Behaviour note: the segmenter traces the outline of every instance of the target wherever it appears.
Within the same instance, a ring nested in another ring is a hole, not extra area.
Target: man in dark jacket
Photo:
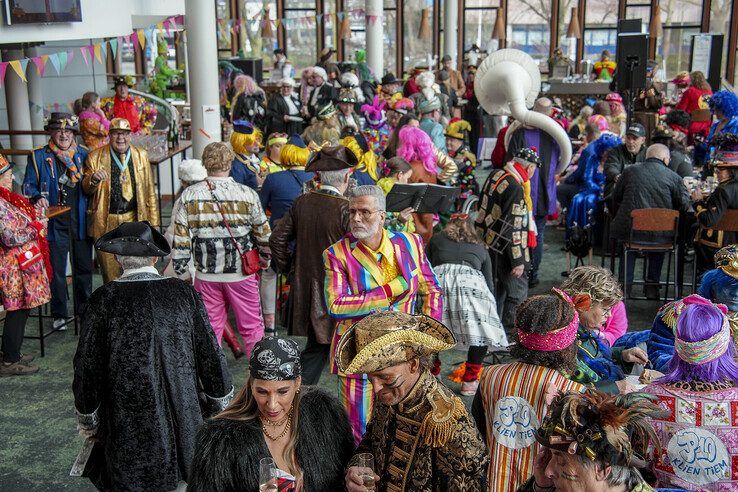
[[[631,221],[631,212],[636,209],[663,208],[687,212],[691,209],[691,202],[686,188],[683,184],[681,177],[669,169],[670,155],[668,148],[661,144],[654,144],[647,149],[645,162],[627,167],[620,176],[613,192],[613,196],[616,206],[611,226],[611,237],[623,241],[630,239]],[[658,284],[664,257],[664,253],[649,253],[646,280],[650,285],[646,285],[646,297],[658,297]],[[634,236],[634,239],[641,243],[657,243],[670,242],[672,238],[669,234],[655,232]],[[626,288],[632,282],[635,260],[628,264],[626,275]]]
[[[645,128],[640,123],[633,123],[627,129],[623,144],[611,149],[603,166],[606,178],[604,194],[605,197],[610,197],[613,191],[616,182],[626,167],[645,160],[646,148],[645,142],[646,138]]]
[[[126,222],[99,238],[95,248],[113,255],[124,271],[121,277],[102,286],[94,292],[82,317],[82,328],[74,363],[73,393],[80,432],[94,446],[87,462],[86,474],[99,490],[175,490],[187,480],[195,445],[195,435],[205,419],[225,408],[233,394],[230,374],[201,299],[193,287],[179,279],[162,277],[153,266],[157,258],[170,254],[170,246],[162,234],[146,222]]]
[[[479,211],[475,222],[476,230],[485,243],[494,259],[496,274],[496,283],[495,294],[502,323],[509,337],[514,333],[514,319],[517,308],[528,296],[528,283],[524,275],[530,264],[530,251],[536,239],[532,211],[527,208],[524,185],[541,165],[540,157],[531,149],[524,148],[502,169],[490,174],[482,189]]]
[[[322,255],[325,249],[342,238],[348,231],[348,199],[343,195],[348,187],[350,167],[358,164],[354,154],[343,146],[323,148],[308,164],[306,171],[317,171],[320,177],[320,187],[298,197],[288,212],[277,222],[270,238],[272,259],[278,271],[289,274],[290,292],[288,302],[286,325],[291,336],[307,336],[307,345],[301,356],[303,368],[303,383],[307,385],[317,384],[329,355],[334,322],[327,312],[324,293],[325,272]]]
[[[312,68],[313,72],[308,83],[313,87],[308,97],[308,101],[304,101],[303,115],[311,117],[315,117],[319,109],[338,98],[337,90],[331,84],[327,83],[328,78],[325,70],[321,67],[316,66]]]

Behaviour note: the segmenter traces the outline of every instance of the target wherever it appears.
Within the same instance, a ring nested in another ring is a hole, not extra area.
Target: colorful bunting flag
[[[115,59],[117,55],[118,39],[119,38],[114,38],[110,40],[109,41],[109,45],[111,49],[113,59]]]
[[[32,58],[32,60],[35,66],[36,66],[37,72],[39,76],[43,77],[44,73],[45,65],[47,59],[48,61],[48,55],[45,55],[41,56],[37,56]]]
[[[10,65],[18,76],[25,82],[27,81],[26,74],[25,75],[27,65],[30,59],[26,58],[25,59],[8,61]]]
[[[4,79],[8,64],[10,63],[6,62],[0,62],[0,86],[4,85],[3,84]]]
[[[89,53],[86,46],[82,46],[84,47],[80,47],[79,49],[82,55],[86,65],[87,66],[89,65],[89,61],[88,59]]]
[[[94,47],[94,55],[96,60],[101,64],[103,63],[102,58],[102,47],[106,44],[104,43],[100,44],[95,44]]]
[[[61,73],[61,62],[59,58],[60,54],[59,53],[49,54],[49,60],[53,66],[58,75],[62,74]]]

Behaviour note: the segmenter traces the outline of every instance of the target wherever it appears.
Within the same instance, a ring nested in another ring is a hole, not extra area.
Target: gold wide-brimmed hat
[[[455,347],[456,340],[451,330],[442,323],[426,315],[414,315],[392,311],[384,311],[370,315],[352,325],[339,341],[337,348],[337,362],[340,369],[347,374],[372,373],[397,364],[405,362],[417,357],[424,357]]]

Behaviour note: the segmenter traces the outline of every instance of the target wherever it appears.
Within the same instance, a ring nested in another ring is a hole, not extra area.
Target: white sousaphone
[[[523,125],[541,129],[553,137],[560,149],[559,159],[556,174],[561,173],[570,162],[572,155],[572,149],[570,140],[564,129],[552,118],[530,110],[539,96],[541,81],[538,65],[529,55],[522,51],[513,49],[503,49],[494,52],[484,59],[477,70],[474,89],[480,104],[487,113],[495,115],[511,115]],[[509,141],[506,137],[506,147]],[[510,136],[510,131],[506,136]]]

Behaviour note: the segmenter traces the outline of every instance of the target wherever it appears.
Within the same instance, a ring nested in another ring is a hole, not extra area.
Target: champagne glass
[[[29,199],[33,197],[34,193],[33,186],[29,183],[23,183],[22,188],[22,193],[25,198]]]
[[[375,484],[374,461],[374,456],[370,453],[361,453],[357,455],[357,466],[361,469],[363,484],[367,490],[374,490]]]
[[[39,188],[40,194],[46,201],[48,204],[49,196],[49,183],[45,181],[43,181],[39,183]],[[42,214],[45,214],[46,211],[45,206],[41,211]]]
[[[264,458],[260,460],[259,469],[259,488],[260,492],[278,492],[278,486],[277,479],[278,475],[276,466],[272,458]]]

